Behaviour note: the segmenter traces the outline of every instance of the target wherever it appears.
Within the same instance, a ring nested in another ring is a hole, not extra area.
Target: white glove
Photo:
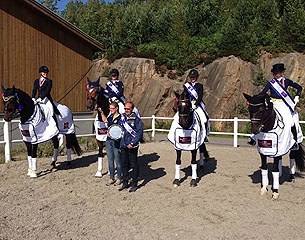
[[[35,104],[36,103],[36,99],[34,98],[32,98],[32,100],[34,103]]]
[[[41,98],[37,98],[36,102],[41,102],[42,101]]]
[[[296,105],[299,101],[299,96],[295,96],[294,101]]]

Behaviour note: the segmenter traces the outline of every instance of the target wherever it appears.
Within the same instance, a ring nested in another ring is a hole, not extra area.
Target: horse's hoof
[[[290,174],[290,176],[288,180],[288,182],[293,182],[294,183],[295,182],[295,178],[294,174]]]
[[[272,200],[278,200],[279,198],[279,193],[275,192],[273,192],[272,195]]]
[[[265,187],[262,187],[260,191],[260,195],[262,196],[267,195],[268,191],[269,190]]]
[[[36,170],[30,170],[29,177],[32,178],[37,178],[37,175]]]
[[[173,184],[174,187],[179,187],[180,186],[180,182],[179,179],[174,179]]]
[[[95,175],[95,177],[101,178],[102,176],[102,172],[101,171],[97,171]]]
[[[190,187],[196,187],[197,186],[197,182],[196,179],[192,179],[190,183]]]
[[[31,172],[31,169],[28,169],[27,176],[30,176]]]

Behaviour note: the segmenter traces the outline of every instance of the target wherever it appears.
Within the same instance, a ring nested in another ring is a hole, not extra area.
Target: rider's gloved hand
[[[41,98],[37,98],[36,102],[41,102],[43,100]]]
[[[295,96],[294,101],[296,105],[299,101],[299,96]]]
[[[32,98],[32,100],[35,104],[36,103],[36,99],[34,98]]]
[[[249,145],[254,146],[256,145],[256,141],[252,138],[250,136],[247,142]]]

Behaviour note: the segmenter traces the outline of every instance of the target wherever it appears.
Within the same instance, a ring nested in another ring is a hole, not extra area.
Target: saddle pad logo
[[[30,131],[28,130],[21,130],[21,134],[26,137],[30,137]]]
[[[69,129],[69,122],[64,122],[64,123],[63,126],[64,124],[64,129]]]
[[[272,140],[258,140],[258,146],[262,148],[272,148]]]
[[[180,137],[179,135],[179,143],[182,144],[191,144],[192,140],[191,142],[192,137],[191,136],[187,137]]]
[[[108,130],[108,128],[98,128],[98,135],[103,135],[107,134]]]

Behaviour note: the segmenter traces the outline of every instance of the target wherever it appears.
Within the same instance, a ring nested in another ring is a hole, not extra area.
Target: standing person
[[[129,192],[134,192],[138,189],[139,168],[137,156],[138,152],[139,144],[143,136],[143,124],[140,118],[133,112],[134,108],[134,104],[131,102],[126,102],[124,107],[125,113],[121,117],[120,125],[122,126],[124,133],[120,143],[121,151],[122,163],[123,183],[119,191],[121,191],[128,188],[128,179],[129,165],[132,169],[131,178],[131,187]]]
[[[117,139],[112,139],[108,132],[107,136],[106,145],[106,150],[108,161],[109,172],[110,178],[107,183],[106,185],[109,186],[113,184],[116,185],[120,185],[121,183],[121,177],[122,173],[121,166],[120,145],[120,139],[116,140]],[[119,112],[119,107],[117,102],[111,102],[109,106],[110,113],[109,114],[107,118],[108,119],[102,119],[108,122],[107,123],[108,128],[115,124],[117,124],[118,125],[121,118],[121,116]],[[114,162],[115,160],[117,171],[117,179],[115,179],[115,169]]]
[[[112,101],[117,101],[119,105],[119,112],[122,113],[124,112],[124,105],[126,101],[126,99],[124,95],[124,85],[122,81],[120,80],[119,79],[119,71],[116,69],[111,69],[110,74],[110,78],[108,82],[106,84],[106,89],[108,92],[109,97],[111,100]]]
[[[32,98],[35,98],[38,91],[38,97],[48,105],[47,101],[44,99],[46,98],[49,100],[52,106],[53,107],[49,107],[52,112],[58,115],[60,115],[60,113],[59,111],[53,102],[53,100],[51,96],[52,84],[52,80],[48,78],[48,76],[49,70],[47,66],[41,66],[39,69],[39,71],[40,77],[34,81],[34,83],[32,93]]]

